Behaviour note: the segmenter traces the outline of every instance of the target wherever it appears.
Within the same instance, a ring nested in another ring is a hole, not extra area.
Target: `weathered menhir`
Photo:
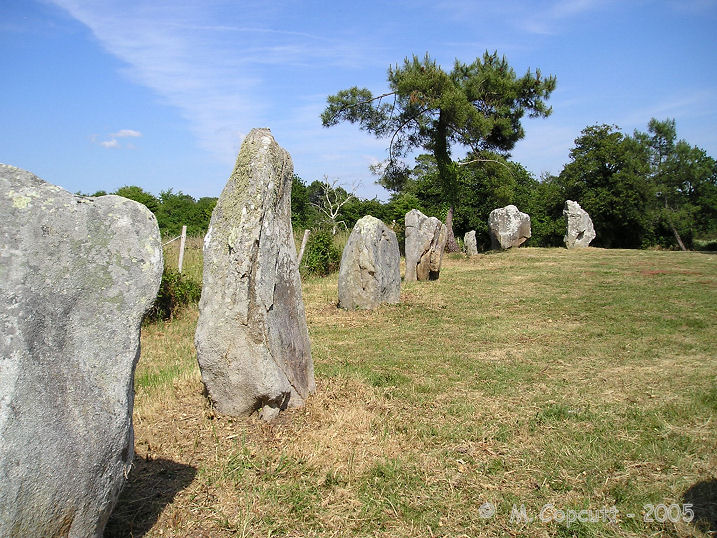
[[[313,366],[290,216],[293,166],[290,155],[276,143],[269,129],[253,129],[243,141],[234,170],[217,202],[204,243],[203,289],[199,305],[200,314],[195,336],[197,355],[203,381],[210,397],[219,412],[231,415],[246,415],[258,410],[262,418],[269,419],[287,407],[301,406],[315,387]]]
[[[0,537],[50,536],[100,537],[131,467],[134,451],[132,419],[134,369],[139,358],[141,319],[156,297],[163,269],[161,240],[156,218],[140,203],[116,196],[81,198],[13,166],[0,166]]]

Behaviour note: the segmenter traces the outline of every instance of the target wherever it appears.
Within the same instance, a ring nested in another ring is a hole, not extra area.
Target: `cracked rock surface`
[[[447,238],[447,228],[437,217],[428,217],[419,210],[413,209],[405,215],[405,257],[406,263],[405,282],[414,281],[437,280],[439,277],[443,254]]]
[[[204,261],[203,284],[195,342],[203,382],[217,410],[228,415],[246,415],[259,410],[262,417],[274,417],[276,410],[300,406],[315,389],[314,373],[291,222],[291,190],[293,167],[290,155],[276,143],[269,129],[252,129],[243,141],[234,170],[217,202],[204,243]]]

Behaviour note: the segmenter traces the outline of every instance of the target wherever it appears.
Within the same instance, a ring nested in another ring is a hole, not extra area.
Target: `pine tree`
[[[478,156],[487,151],[507,154],[525,134],[520,121],[526,113],[531,117],[547,117],[552,109],[544,104],[557,84],[554,76],[543,78],[539,70],[518,77],[505,58],[488,52],[468,65],[457,60],[452,70],[446,73],[428,54],[422,60],[415,56],[405,59],[402,66],[391,66],[388,71],[389,92],[375,96],[366,88],[351,87],[327,98],[328,104],[321,117],[323,125],[327,127],[346,121],[359,124],[360,128],[380,138],[389,138],[388,156],[380,183],[390,189],[397,190],[409,171],[401,159],[412,150],[422,148],[431,152],[436,160],[443,194],[449,207],[446,220],[449,236],[447,247],[449,251],[458,249],[453,233],[452,222],[456,206],[459,202],[457,164],[450,158],[453,145],[468,147]]]

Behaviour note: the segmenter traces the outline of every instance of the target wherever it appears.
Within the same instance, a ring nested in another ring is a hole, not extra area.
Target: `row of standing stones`
[[[398,303],[400,296],[400,260],[399,247],[394,232],[381,221],[371,216],[365,216],[357,222],[351,233],[343,252],[340,265],[338,285],[339,306],[346,309],[372,309],[383,303]],[[428,217],[414,208],[405,215],[405,281],[421,281],[438,279],[447,236],[446,226],[434,217]],[[492,211],[489,216],[489,225],[493,249],[507,249],[520,246],[531,236],[530,217],[512,204]],[[567,222],[567,232],[564,240],[568,248],[586,247],[595,236],[593,225],[588,215],[576,202],[568,200],[564,212]],[[465,253],[470,256],[477,255],[476,231],[472,230],[464,235]]]
[[[2,330],[0,372],[0,536],[101,536],[131,467],[134,454],[132,415],[134,370],[139,359],[141,320],[158,293],[163,267],[161,239],[156,219],[143,205],[117,196],[90,198],[75,196],[19,168],[0,164],[0,326]],[[255,413],[267,421],[285,408],[301,406],[315,389],[313,366],[290,216],[290,202],[293,167],[290,155],[275,142],[269,129],[253,129],[243,141],[234,170],[217,202],[204,243],[204,274],[195,344],[203,382],[217,411],[234,416]],[[371,215],[359,219],[343,252],[339,280],[340,307],[373,308],[382,302],[397,303],[400,295],[400,256],[395,233]],[[406,215],[406,281],[438,279],[447,234],[445,224],[414,209]],[[590,235],[585,230],[575,232],[575,245]]]

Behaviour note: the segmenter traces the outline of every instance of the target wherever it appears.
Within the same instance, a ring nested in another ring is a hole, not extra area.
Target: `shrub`
[[[302,267],[306,273],[319,276],[325,276],[337,270],[338,270],[341,254],[337,247],[334,245],[333,236],[329,229],[321,228],[313,231],[309,237],[305,250],[302,262]]]
[[[695,239],[693,242],[694,249],[701,251],[717,251],[717,239]]]
[[[198,302],[201,295],[201,285],[187,276],[181,274],[175,270],[165,268],[162,278],[158,294],[154,304],[146,316],[146,320],[150,321],[165,320],[172,319],[179,308],[185,305]]]

